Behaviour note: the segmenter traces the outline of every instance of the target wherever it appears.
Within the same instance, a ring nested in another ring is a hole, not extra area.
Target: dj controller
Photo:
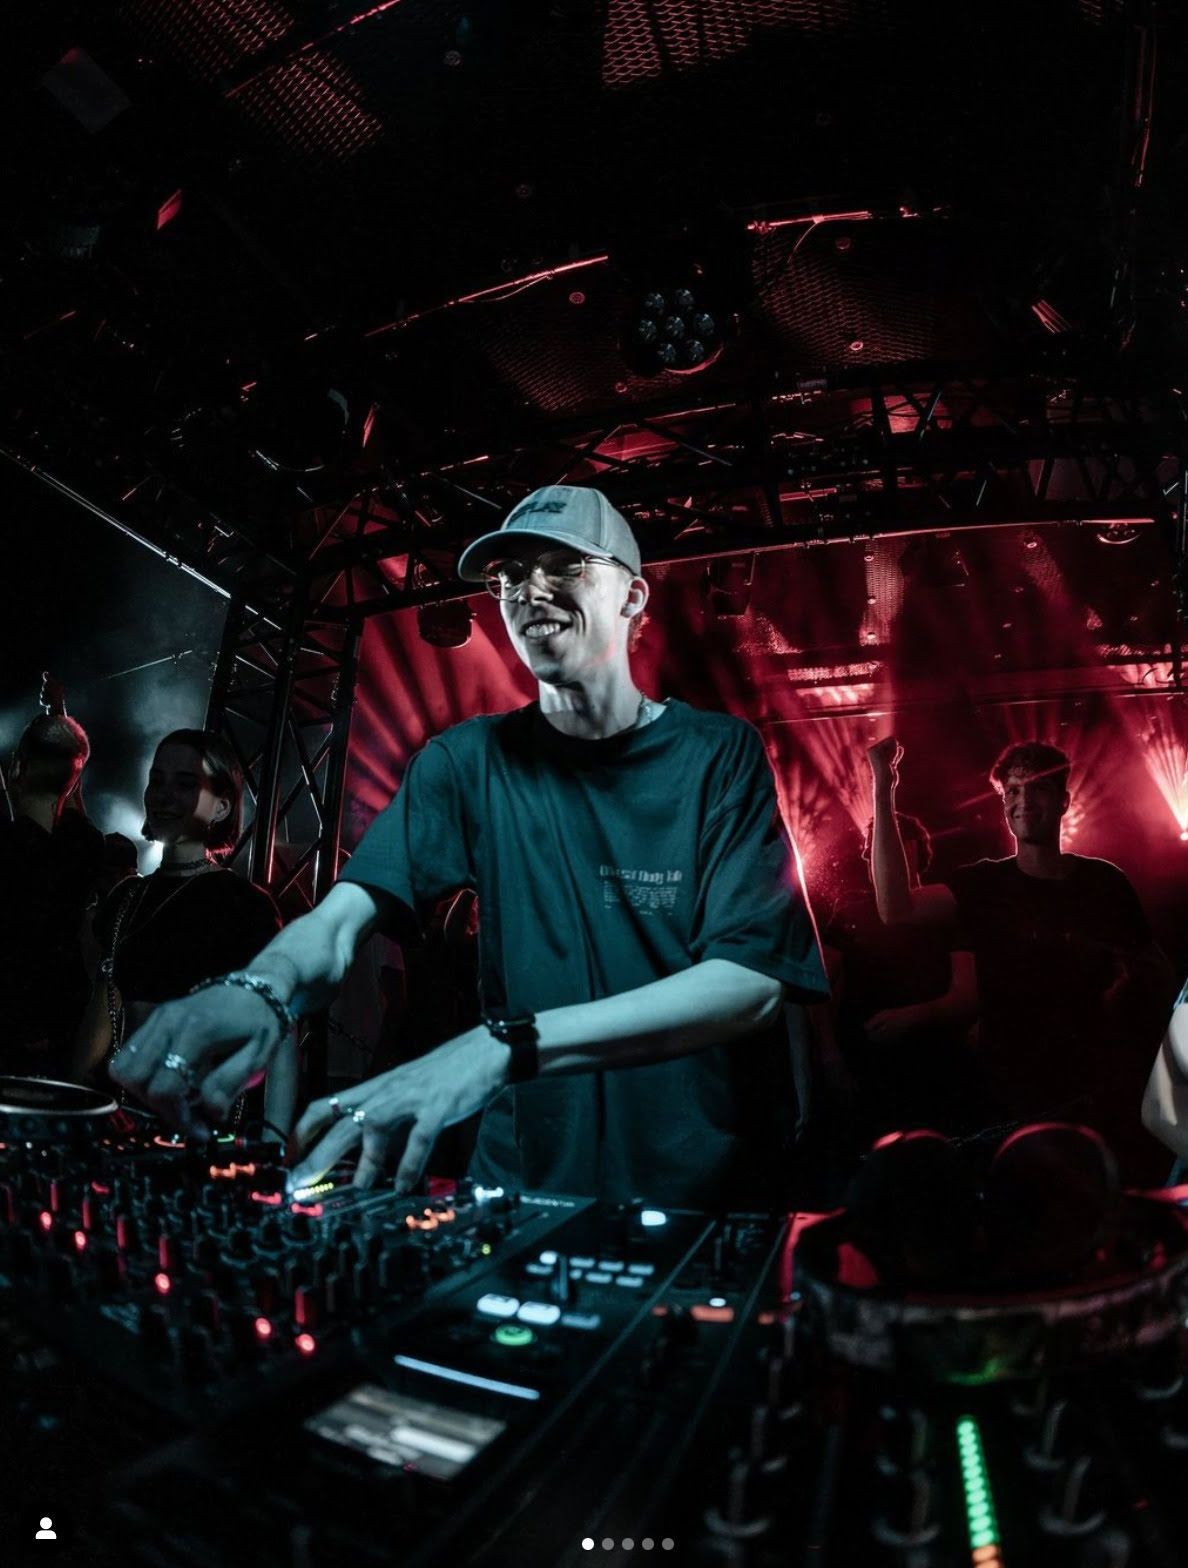
[[[287,1195],[279,1147],[235,1138],[193,1148],[76,1090],[0,1082],[0,1317],[3,1321],[6,1546],[34,1513],[52,1514],[62,1556],[89,1564],[207,1565],[531,1568],[660,1560],[703,1568],[882,1565],[892,1568],[1182,1568],[1188,1560],[1188,1228],[1176,1203],[1128,1196],[1109,1241],[1061,1285],[952,1291],[887,1285],[888,1264],[855,1216],[712,1215],[457,1184],[411,1198],[332,1176],[314,1189]]]

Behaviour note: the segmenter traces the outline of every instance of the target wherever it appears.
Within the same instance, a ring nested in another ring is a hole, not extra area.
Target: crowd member
[[[863,1147],[888,1130],[929,1126],[948,1133],[967,1132],[978,1119],[967,1034],[977,1015],[977,992],[973,954],[953,947],[944,933],[932,926],[884,924],[879,917],[870,866],[874,823],[868,824],[861,855],[872,881],[866,891],[843,901],[822,934],[828,959],[836,955],[834,1026],[838,1049],[858,1088],[857,1135]],[[922,821],[900,812],[896,815],[911,893],[919,890],[932,862],[931,838]]]
[[[226,740],[212,732],[183,729],[168,734],[155,750],[144,795],[144,837],[163,846],[160,866],[151,876],[122,879],[110,892],[94,921],[95,938],[102,958],[80,1040],[81,1072],[101,1075],[105,1065],[117,1061],[125,1038],[146,1021],[160,1004],[187,994],[192,987],[244,964],[278,931],[279,919],[269,896],[220,863],[239,841],[243,776]],[[291,1036],[273,1060],[265,1093],[264,1116],[274,1129],[287,1135],[292,1125],[297,1093],[295,1052]]]
[[[11,760],[7,787],[13,819],[0,824],[0,975],[7,1005],[0,1058],[5,1071],[57,1076],[68,1072],[72,1043],[86,1000],[88,985],[80,937],[84,914],[101,869],[104,838],[86,817],[81,800],[81,783],[90,748],[84,729],[65,712],[64,699],[48,680],[42,691],[46,711],[25,727]]]
[[[1155,942],[1137,895],[1121,869],[1107,861],[1063,852],[1060,826],[1069,806],[1069,757],[1053,746],[1035,742],[1010,746],[998,757],[990,776],[1016,844],[1015,855],[960,867],[944,884],[912,888],[895,819],[895,797],[901,748],[892,736],[870,748],[875,807],[872,861],[880,917],[890,923],[936,923],[975,956],[980,1015],[977,1053],[993,1112],[1009,1120],[1063,1119],[1092,1125],[1109,1140],[1128,1180],[1157,1180],[1167,1161],[1141,1128],[1140,1105],[1153,1042],[1158,1039],[1174,985],[1169,964]]]
[[[782,1202],[793,1102],[782,1003],[817,999],[826,989],[816,938],[760,737],[744,721],[646,697],[632,680],[628,645],[648,597],[637,543],[623,517],[594,489],[556,485],[531,494],[502,525],[465,551],[458,570],[496,595],[512,648],[537,680],[539,699],[511,713],[473,719],[432,740],[413,760],[395,800],[372,825],[339,882],[313,912],[294,922],[230,983],[160,1009],[122,1053],[115,1076],[181,1126],[201,1132],[276,1049],[290,1012],[326,1004],[360,941],[378,921],[405,935],[452,889],[469,886],[478,894],[483,1021],[425,1055],[307,1109],[296,1132],[305,1157],[291,1178],[296,1186],[363,1146],[354,1180],[366,1186],[402,1145],[397,1185],[413,1187],[441,1128],[485,1110],[470,1174],[486,1183],[700,1206]]]

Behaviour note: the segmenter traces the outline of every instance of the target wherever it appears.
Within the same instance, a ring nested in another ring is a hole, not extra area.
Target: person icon
[[[52,1526],[53,1522],[51,1517],[45,1516],[40,1519],[40,1527],[35,1536],[35,1540],[57,1540],[57,1535]]]

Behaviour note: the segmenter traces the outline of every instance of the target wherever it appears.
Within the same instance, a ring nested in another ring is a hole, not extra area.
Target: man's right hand
[[[263,998],[242,987],[216,985],[191,996],[162,1004],[112,1059],[111,1077],[185,1135],[200,1138],[209,1136],[211,1129],[225,1119],[240,1092],[260,1079],[288,1034]]]
[[[898,765],[903,755],[903,748],[894,735],[888,735],[869,747],[867,753],[875,789],[892,788],[898,784]]]

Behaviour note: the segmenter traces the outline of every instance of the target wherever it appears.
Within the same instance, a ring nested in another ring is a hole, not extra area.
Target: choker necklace
[[[195,871],[210,864],[209,858],[205,854],[201,857],[190,861],[167,864],[163,863],[157,868],[159,873],[166,875],[173,873],[182,873]]]

